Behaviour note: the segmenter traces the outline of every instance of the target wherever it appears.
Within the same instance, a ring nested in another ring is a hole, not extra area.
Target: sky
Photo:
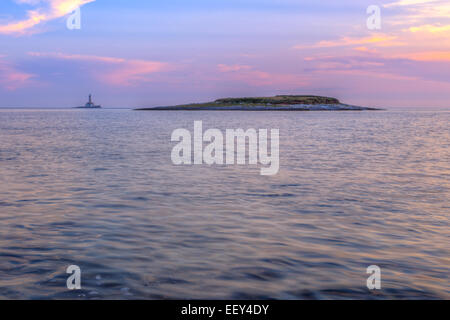
[[[145,107],[209,101],[225,97],[270,96],[278,94],[310,94],[336,97],[345,103],[376,107],[450,107],[450,1],[434,0],[323,0],[166,0],[162,1],[122,0],[0,0],[0,107],[71,107],[86,103],[88,93],[94,94],[94,101],[108,107]],[[367,10],[372,4],[380,8],[380,29],[368,28],[367,21],[374,12]],[[80,7],[80,29],[69,29],[66,24]]]

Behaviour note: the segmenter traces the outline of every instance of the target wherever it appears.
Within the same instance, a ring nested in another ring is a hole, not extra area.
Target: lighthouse
[[[101,108],[101,105],[95,105],[93,101],[92,100],[92,94],[89,94],[89,99],[87,103],[83,106],[77,107],[75,108],[90,109],[97,109]]]

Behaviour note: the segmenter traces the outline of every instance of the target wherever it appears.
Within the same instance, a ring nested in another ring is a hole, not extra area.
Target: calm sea
[[[111,299],[218,298],[246,299],[261,298],[299,299],[358,298],[450,298],[450,128],[450,111],[403,110],[367,112],[139,112],[128,110],[3,110],[0,115],[0,299],[45,299],[50,298]],[[277,176],[261,176],[259,166],[174,166],[171,161],[171,132],[179,127],[193,131],[194,120],[202,120],[204,129],[275,128],[280,129],[280,170]],[[66,287],[66,267],[77,264],[82,270],[82,291],[69,291]],[[368,291],[366,268],[371,265],[380,266],[382,274],[382,290]]]

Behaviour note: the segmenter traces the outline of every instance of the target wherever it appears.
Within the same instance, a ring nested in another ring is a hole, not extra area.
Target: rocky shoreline
[[[341,103],[338,99],[328,97],[296,95],[282,95],[284,96],[244,98],[231,98],[219,99],[212,102],[160,107],[142,108],[134,109],[138,111],[201,111],[205,110],[216,111],[353,111],[380,110],[380,109],[356,106]]]

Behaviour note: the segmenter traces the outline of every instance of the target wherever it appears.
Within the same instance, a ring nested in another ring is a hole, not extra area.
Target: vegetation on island
[[[144,108],[136,109],[139,110],[263,110],[317,110],[314,106],[322,105],[330,107],[326,110],[374,110],[372,109],[341,104],[339,100],[335,98],[310,95],[279,95],[271,97],[254,97],[232,98],[226,98],[218,99],[213,102],[185,104],[173,106],[160,107]]]

